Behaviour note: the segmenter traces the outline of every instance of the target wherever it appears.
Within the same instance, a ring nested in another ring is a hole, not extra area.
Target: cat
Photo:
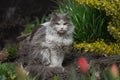
[[[50,67],[58,67],[63,68],[62,64],[64,59],[65,54],[68,52],[69,52],[69,50],[73,43],[73,36],[74,28],[75,28],[72,22],[69,14],[67,13],[61,14],[56,13],[52,13],[50,21],[44,23],[36,30],[35,31],[32,35],[31,37],[27,38],[27,39],[31,41],[28,43],[30,48],[29,48],[31,53],[30,58],[32,61],[32,62],[34,61],[40,63],[38,62],[42,63],[42,65]]]

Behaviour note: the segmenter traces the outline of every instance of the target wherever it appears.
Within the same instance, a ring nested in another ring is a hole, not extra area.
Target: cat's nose
[[[63,28],[60,29],[63,30]]]

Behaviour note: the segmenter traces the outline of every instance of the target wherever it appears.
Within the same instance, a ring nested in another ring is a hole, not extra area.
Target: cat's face
[[[54,30],[59,34],[64,34],[68,32],[66,31],[69,31],[73,26],[72,27],[72,22],[71,22],[69,14],[58,14],[54,13],[53,15],[52,13],[51,22],[51,28],[52,26]]]

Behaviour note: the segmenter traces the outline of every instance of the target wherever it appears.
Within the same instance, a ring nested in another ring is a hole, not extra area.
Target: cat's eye
[[[55,24],[58,25],[60,24],[56,22]]]
[[[67,22],[62,25],[67,25],[68,23]]]

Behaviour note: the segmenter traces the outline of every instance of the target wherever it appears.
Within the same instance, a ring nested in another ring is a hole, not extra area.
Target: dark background
[[[14,8],[15,9],[15,13],[16,13],[23,16],[24,17],[28,16],[32,17],[37,16],[41,18],[42,16],[51,12],[56,6],[55,2],[52,2],[56,0],[0,0],[0,18],[3,18],[1,17],[7,13],[10,8]]]
[[[56,0],[51,1],[53,0],[0,0],[0,48],[4,47],[4,45],[7,41],[8,39],[8,41],[12,40],[15,41],[17,36],[19,36],[21,32],[22,31],[24,30],[26,22],[25,19],[26,17],[29,18],[30,21],[34,21],[36,16],[37,17],[39,18],[39,19],[43,17],[43,16],[47,16],[49,14],[55,9],[57,8],[57,4],[54,2],[52,2]]]

